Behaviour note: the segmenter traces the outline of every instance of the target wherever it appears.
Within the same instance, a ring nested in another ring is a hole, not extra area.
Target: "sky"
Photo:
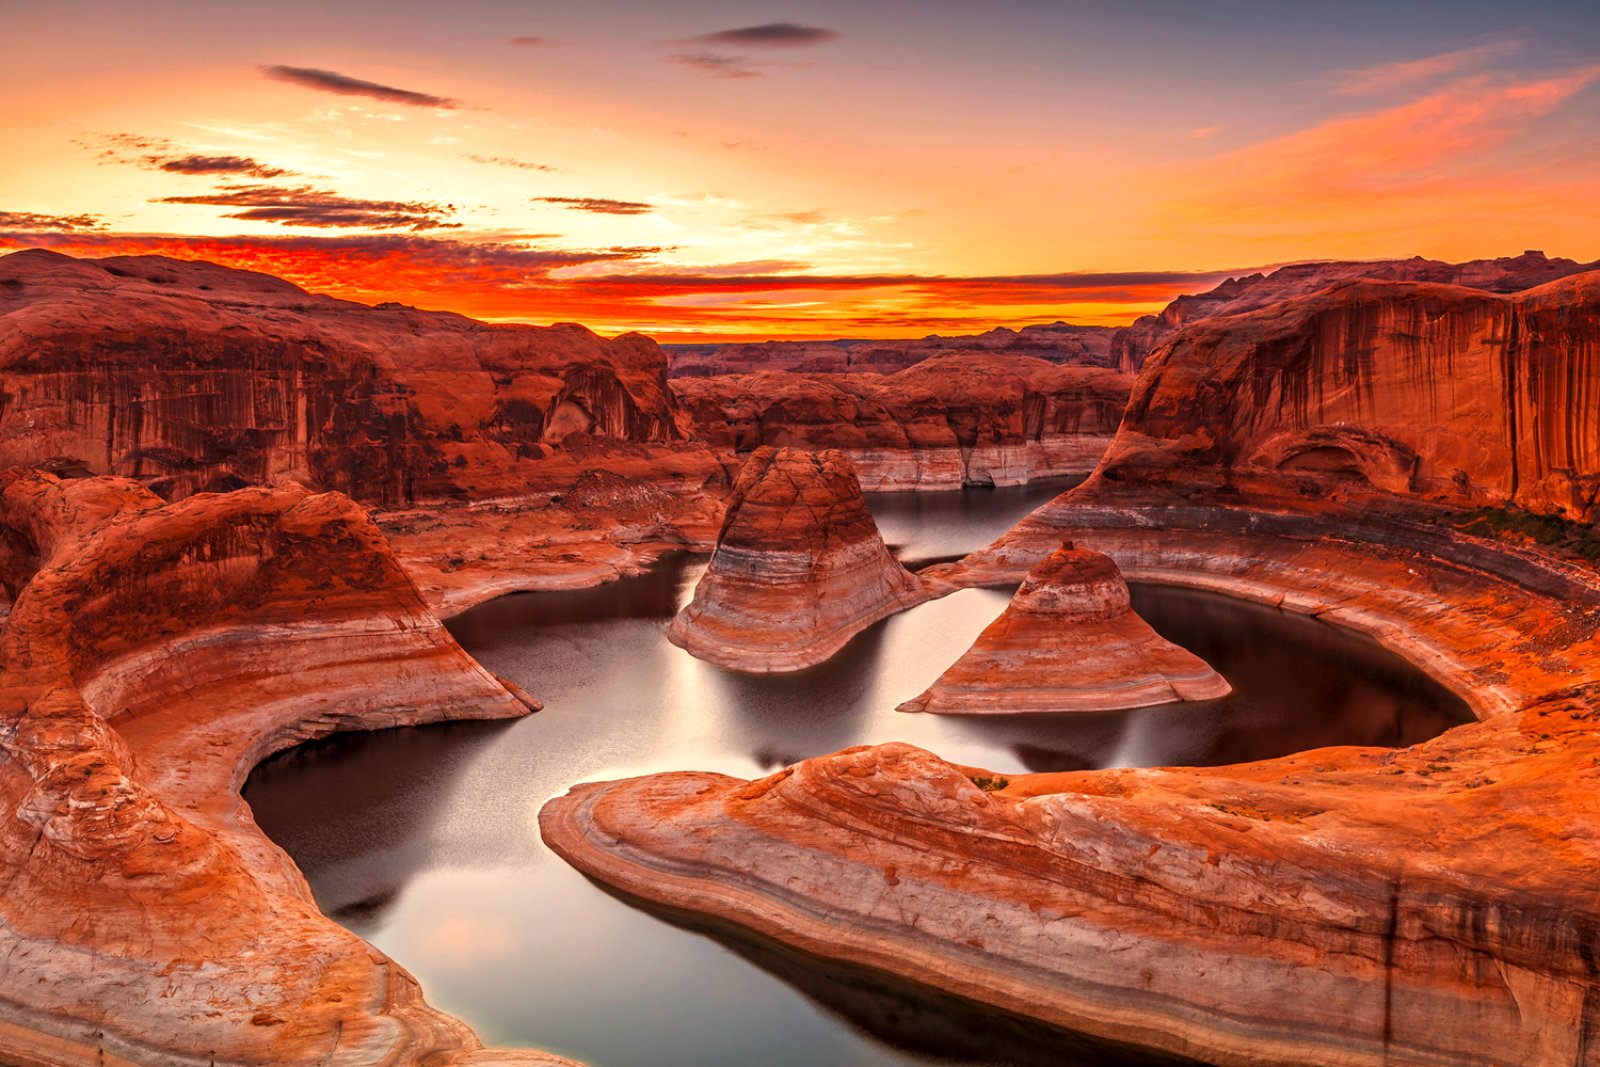
[[[1193,0],[778,0],[772,3],[489,0],[285,0],[0,0],[7,87],[0,115],[0,252],[35,245],[86,256],[158,253],[268,271],[318,291],[369,302],[392,300],[503,321],[580,321],[604,334],[640,329],[664,341],[949,334],[1054,320],[1117,325],[1229,276],[1302,260],[1424,256],[1454,261],[1537,250],[1587,261],[1600,253],[1600,3],[1580,2]]]

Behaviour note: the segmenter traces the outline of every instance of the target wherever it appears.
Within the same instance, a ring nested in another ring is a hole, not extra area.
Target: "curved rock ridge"
[[[675,617],[667,633],[670,640],[696,657],[724,668],[759,673],[794,671],[825,661],[865,628],[932,595],[889,554],[868,508],[849,460],[839,451],[808,452],[797,449],[762,447],[749,456],[735,482],[716,548],[689,604]]]
[[[1034,567],[1002,614],[983,631],[974,644],[921,695],[898,706],[898,711],[949,714],[992,714],[1106,711],[1172,702],[1216,699],[1232,691],[1226,680],[1199,657],[1159,636],[1131,607],[1127,584],[1111,557],[1067,542]]]
[[[710,376],[778,371],[812,374],[868,373],[891,374],[929,358],[956,351],[992,352],[1007,357],[1032,357],[1053,363],[1104,367],[1116,365],[1111,349],[1113,327],[1077,325],[1059,321],[1013,328],[1001,326],[980,334],[896,339],[841,339],[822,341],[768,341],[757,343],[693,344],[667,344],[670,377]]]
[[[510,718],[530,710],[466,655],[431,614],[365,513],[346,497],[291,487],[197,495],[170,506],[125,478],[61,480],[45,472],[13,471],[0,475],[0,577],[17,594],[0,635],[0,1004],[0,1059],[19,1064],[378,1064],[559,1063],[537,1053],[489,1054],[463,1024],[428,1007],[410,974],[321,914],[294,864],[259,832],[238,793],[246,773],[270,752],[335,731],[468,718]]]
[[[578,787],[540,812],[545,840],[585,874],[644,898],[718,917],[827,958],[848,960],[1096,1036],[1218,1064],[1545,1064],[1590,1062],[1600,979],[1590,962],[1600,944],[1600,910],[1591,887],[1600,856],[1600,807],[1593,784],[1600,761],[1599,583],[1588,573],[1446,531],[1414,529],[1415,544],[1312,536],[1331,527],[1319,516],[1263,524],[1251,513],[1133,506],[1095,510],[1084,524],[1133,577],[1211,588],[1326,617],[1375,634],[1469,696],[1482,719],[1410,749],[1331,748],[1235,767],[1014,775],[996,792],[993,772],[953,766],[909,745],[882,745],[811,759],[757,782],[686,772]]]
[[[694,437],[719,449],[741,453],[762,445],[839,449],[850,456],[867,491],[956,489],[966,485],[1015,485],[1038,478],[1089,473],[1094,468],[1116,431],[1133,379],[1102,368],[1052,365],[1036,358],[968,351],[939,355],[891,375],[766,373],[674,379],[670,384]]]
[[[1504,293],[1526,290],[1569,275],[1600,269],[1600,261],[1585,264],[1564,258],[1550,258],[1538,251],[1528,251],[1519,256],[1450,264],[1417,256],[1406,260],[1304,263],[1286,266],[1267,274],[1259,273],[1227,280],[1206,293],[1177,297],[1160,314],[1143,316],[1130,325],[1117,329],[1111,339],[1108,363],[1125,373],[1137,373],[1147,356],[1184,327],[1208,318],[1257,310],[1288,299],[1304,296],[1340,283],[1358,279],[1431,282]]]
[[[1359,280],[1247,314],[1212,319],[1186,329],[1151,357],[1130,401],[1122,426],[1098,473],[1104,481],[1175,486],[1187,492],[1298,492],[1302,497],[1335,502],[1377,492],[1462,506],[1513,506],[1593,523],[1600,489],[1600,274],[1590,271],[1509,296],[1447,285]]]
[[[684,450],[676,409],[665,384],[666,358],[653,341],[634,333],[608,341],[573,323],[544,327],[489,323],[393,304],[373,307],[312,294],[272,276],[154,255],[82,260],[38,249],[0,257],[0,463],[133,477],[171,499],[202,490],[294,481],[390,508],[430,501],[477,500],[565,487],[603,451],[624,470],[646,468],[654,456]]]

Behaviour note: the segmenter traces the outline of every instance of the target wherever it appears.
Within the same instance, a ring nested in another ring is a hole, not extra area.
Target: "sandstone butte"
[[[668,639],[698,658],[724,668],[755,673],[791,672],[825,661],[867,626],[930,597],[918,579],[889,555],[848,459],[835,449],[814,453],[795,449],[763,447],[751,454],[736,479],[714,553],[691,601],[672,621]]]
[[[107,476],[62,481],[47,472],[0,473],[0,581],[13,600],[0,637],[0,1024],[0,1060],[23,1067],[101,1064],[560,1064],[542,1053],[486,1051],[465,1025],[428,1007],[412,977],[391,959],[321,915],[294,863],[259,832],[238,792],[246,773],[268,753],[338,730],[521,715],[530,710],[463,652],[430,612],[365,512],[345,496],[290,487],[201,494],[168,505],[131,480]]]
[[[998,792],[974,784],[993,775],[900,743],[855,749],[805,761],[757,782],[689,772],[578,786],[540,812],[545,839],[586,874],[634,895],[714,917],[823,958],[845,960],[1127,1045],[1217,1064],[1589,1064],[1600,1062],[1600,727],[1600,578],[1593,565],[1553,548],[1464,532],[1468,507],[1534,508],[1591,520],[1597,418],[1600,275],[1589,273],[1507,296],[1433,284],[1363,281],[1189,328],[1153,354],[1122,429],[1098,475],[941,575],[959,585],[1015,581],[1068,537],[1096,544],[1133,580],[1181,584],[1275,605],[1371,634],[1462,695],[1479,719],[1410,749],[1330,748],[1232,767],[1129,769],[1013,776]]]
[[[742,454],[765,444],[810,449],[838,448],[850,457],[867,491],[954,489],[974,485],[1013,485],[1044,477],[1085,474],[1094,469],[1116,429],[1133,383],[1132,378],[1100,367],[1054,365],[1030,356],[964,351],[933,356],[895,374],[803,374],[778,371],[710,377],[676,378],[669,383],[694,437],[720,449]]]
[[[944,337],[936,334],[914,339],[842,339],[827,341],[790,341],[770,340],[757,343],[682,344],[666,345],[670,377],[716,376],[772,371],[812,374],[867,373],[892,374],[926,359],[952,352],[990,352],[1006,357],[1032,357],[1053,363],[1105,367],[1117,365],[1111,348],[1115,329],[1057,322],[1016,328],[998,327],[980,334]]]
[[[898,706],[900,711],[948,714],[997,714],[1101,711],[1140,707],[1176,701],[1216,699],[1232,691],[1227,681],[1200,658],[1160,637],[1131,607],[1128,587],[1114,561],[1105,555],[1067,542],[1034,566],[1003,613],[982,632],[974,644],[921,695]]]
[[[1559,278],[1600,269],[1600,261],[1584,264],[1563,258],[1548,259],[1542,252],[1528,251],[1519,256],[1451,264],[1418,256],[1407,260],[1341,261],[1287,265],[1268,274],[1257,273],[1227,280],[1207,292],[1176,297],[1160,314],[1143,316],[1112,335],[1106,364],[1127,373],[1138,372],[1147,356],[1183,327],[1211,317],[1254,311],[1286,299],[1308,295],[1339,283],[1359,279],[1444,283],[1506,294],[1536,287]]]

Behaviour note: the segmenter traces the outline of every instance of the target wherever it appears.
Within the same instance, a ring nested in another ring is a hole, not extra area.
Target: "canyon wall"
[[[294,481],[382,506],[503,496],[567,484],[586,466],[641,467],[666,446],[681,447],[682,436],[665,382],[666,358],[655,343],[637,334],[606,340],[575,324],[540,327],[494,324],[392,304],[370,307],[311,294],[272,276],[155,256],[79,260],[38,249],[0,257],[0,465],[43,465],[58,471],[126,475],[172,499],[203,490]]]
[[[1102,368],[1058,366],[1028,357],[962,352],[934,357],[891,375],[766,373],[672,380],[671,386],[692,435],[716,448],[742,454],[764,445],[817,449],[837,448],[851,456],[865,490],[942,489],[971,485],[1016,485],[1035,478],[1085,473],[1094,468],[1116,428],[1133,381]]]
[[[1166,486],[1185,492],[1279,489],[1326,501],[1376,491],[1463,506],[1510,505],[1592,523],[1600,490],[1600,272],[1590,272],[1505,297],[1457,286],[1359,280],[1242,315],[1220,317],[1188,327],[1151,357],[1130,401],[1124,423],[1099,472],[1101,481]]]
[[[1305,263],[1287,266],[1266,274],[1259,273],[1227,280],[1206,293],[1179,296],[1159,314],[1143,316],[1127,327],[1117,329],[1111,340],[1107,364],[1127,373],[1137,373],[1148,355],[1183,327],[1212,317],[1253,311],[1295,297],[1308,295],[1336,284],[1359,279],[1434,282],[1503,293],[1529,289],[1569,275],[1600,269],[1600,261],[1585,264],[1562,258],[1552,259],[1535,250],[1517,256],[1452,264],[1420,257],[1403,260]]]

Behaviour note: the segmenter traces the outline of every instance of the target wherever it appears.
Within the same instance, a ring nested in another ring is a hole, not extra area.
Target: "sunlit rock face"
[[[1116,365],[1111,349],[1114,328],[1057,322],[1013,328],[999,327],[980,334],[945,337],[936,335],[913,339],[803,341],[667,346],[670,376],[679,378],[780,371],[811,374],[869,373],[892,374],[929,358],[953,352],[988,352],[1007,357],[1035,358],[1058,364],[1105,367]]]
[[[1323,500],[1374,491],[1461,505],[1511,505],[1593,522],[1600,479],[1600,274],[1591,271],[1506,297],[1451,285],[1360,280],[1245,314],[1215,319],[1187,328],[1151,357],[1130,402],[1124,423],[1099,472],[1104,480],[1193,490],[1269,486]]]
[[[1012,485],[1043,477],[1085,473],[1094,468],[1117,428],[1133,379],[1102,368],[1053,365],[1034,358],[963,352],[937,356],[893,375],[767,373],[672,380],[671,387],[696,439],[738,454],[763,445],[841,449],[853,460],[864,489],[873,490],[952,489],[967,485]]]
[[[1032,570],[1004,612],[981,633],[974,645],[923,694],[900,705],[900,711],[948,714],[998,714],[1103,711],[1187,700],[1205,700],[1226,696],[1232,688],[1199,657],[1163,639],[1132,610],[1127,584],[1111,558],[1068,542]]]
[[[891,614],[928,598],[919,580],[891,557],[868,510],[850,461],[836,449],[815,453],[795,449],[762,447],[749,457],[735,482],[716,548],[691,601],[673,621],[668,637],[696,657],[726,668],[759,673],[797,670],[826,660],[862,629]]]
[[[364,510],[342,494],[316,494],[299,487],[202,494],[168,505],[131,480],[103,477],[64,481],[41,471],[0,473],[0,579],[14,599],[0,635],[0,867],[0,1058],[18,1063],[484,1063],[470,1029],[424,1004],[414,979],[389,959],[321,915],[295,866],[259,832],[237,792],[250,767],[277,749],[338,730],[524,715],[529,709],[465,654],[429,611]]]
[[[601,451],[616,465],[642,467],[650,449],[681,440],[672,398],[665,388],[666,358],[654,342],[635,334],[608,341],[573,323],[544,327],[487,324],[463,317],[389,304],[372,307],[312,294],[273,276],[154,256],[83,260],[35,249],[0,258],[0,463],[129,476],[174,499],[201,490],[295,481],[378,505],[509,495],[568,482]]]
[[[1517,256],[1452,264],[1418,257],[1402,260],[1294,264],[1266,274],[1256,274],[1228,280],[1206,293],[1180,296],[1158,314],[1141,317],[1129,326],[1118,329],[1111,339],[1108,364],[1126,373],[1138,372],[1147,356],[1182,328],[1213,316],[1243,313],[1349,281],[1360,279],[1436,282],[1506,294],[1526,290],[1563,277],[1598,269],[1600,262],[1584,264],[1563,258],[1547,258],[1542,252],[1529,251]]]

